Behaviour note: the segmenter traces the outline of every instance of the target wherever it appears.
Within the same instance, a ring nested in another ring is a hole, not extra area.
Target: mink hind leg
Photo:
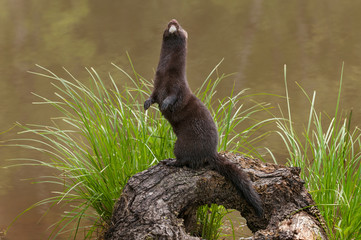
[[[176,142],[174,149],[174,153],[176,158],[176,162],[172,165],[174,166],[181,167],[185,166],[194,169],[199,169],[208,165],[207,158],[207,154],[202,154],[202,153],[197,146],[190,144],[186,144],[178,140]]]
[[[167,166],[182,167],[186,167],[191,168],[191,159],[188,159],[176,157],[176,160],[172,162],[168,162],[167,165]]]
[[[176,157],[176,161],[169,164],[167,165],[169,166],[182,167],[186,167],[197,170],[198,169],[205,167],[208,165],[209,165],[207,161],[200,160],[193,157]]]

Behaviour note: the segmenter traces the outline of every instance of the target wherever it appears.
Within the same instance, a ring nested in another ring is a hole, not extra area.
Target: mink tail
[[[258,194],[254,189],[246,173],[242,170],[237,167],[237,165],[229,161],[221,155],[217,154],[217,157],[213,158],[211,164],[215,171],[219,173],[227,179],[230,180],[237,190],[237,191],[246,201],[249,205],[253,207],[258,217],[263,217],[263,209],[262,202]]]

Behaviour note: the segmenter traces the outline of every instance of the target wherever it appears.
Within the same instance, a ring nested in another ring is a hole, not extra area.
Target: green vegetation
[[[61,116],[53,119],[51,126],[28,125],[22,126],[24,138],[16,140],[13,146],[18,146],[44,153],[46,159],[18,159],[20,165],[44,166],[55,170],[56,176],[42,176],[38,183],[53,183],[56,190],[54,195],[35,204],[25,211],[44,204],[63,204],[65,209],[62,217],[54,226],[50,238],[54,238],[63,233],[75,236],[81,231],[86,233],[86,238],[91,238],[99,228],[105,228],[109,222],[114,204],[120,195],[123,187],[131,176],[166,158],[173,157],[173,147],[175,136],[166,120],[162,116],[155,105],[150,111],[143,111],[143,102],[151,91],[151,83],[139,75],[135,70],[130,74],[115,66],[131,84],[120,89],[116,85],[125,85],[109,75],[109,82],[103,81],[94,69],[88,69],[91,81],[87,84],[78,80],[67,71],[68,80],[58,76],[46,69],[41,68],[42,73],[34,73],[53,80],[52,84],[56,89],[57,101],[38,96],[43,100],[35,104],[48,104],[59,110]],[[216,71],[218,64],[211,72],[196,94],[211,110],[219,127],[220,137],[219,150],[238,151],[261,158],[253,146],[267,134],[259,134],[259,129],[270,123],[276,123],[279,133],[289,153],[289,165],[302,167],[302,177],[326,221],[328,235],[330,239],[359,239],[361,224],[361,134],[360,129],[351,127],[351,112],[346,118],[339,108],[342,82],[342,74],[334,117],[329,117],[317,112],[315,108],[316,92],[310,98],[301,87],[310,104],[309,118],[303,132],[299,133],[294,126],[298,124],[292,117],[288,93],[285,68],[286,95],[288,110],[286,115],[281,111],[282,118],[272,117],[262,121],[253,120],[256,113],[270,110],[266,103],[254,104],[247,107],[243,104],[250,95],[244,95],[244,91],[236,93],[232,90],[227,98],[215,102],[214,98],[218,84],[228,75],[218,75]],[[199,208],[197,214],[202,236],[207,239],[216,239],[220,237],[221,221],[227,211],[221,206],[212,205]],[[250,126],[241,131],[239,127]]]
[[[101,226],[105,228],[111,217],[114,203],[119,197],[123,187],[131,176],[155,164],[159,161],[173,156],[173,148],[175,137],[168,123],[154,105],[153,110],[144,112],[143,103],[151,91],[152,84],[134,71],[131,75],[116,66],[115,67],[124,74],[126,81],[131,82],[131,86],[126,86],[121,90],[116,85],[126,85],[119,82],[109,75],[110,87],[106,86],[108,82],[103,81],[94,69],[89,69],[90,83],[86,85],[67,72],[67,80],[46,69],[40,67],[43,73],[34,73],[54,81],[56,101],[39,96],[43,100],[35,104],[48,104],[59,110],[62,116],[52,119],[52,126],[34,125],[21,126],[25,137],[16,141],[13,145],[45,153],[46,160],[30,159],[18,159],[20,165],[44,166],[54,170],[57,174],[53,176],[42,176],[38,183],[51,183],[55,185],[55,196],[43,200],[33,205],[23,213],[37,206],[48,204],[62,204],[65,209],[62,217],[54,226],[50,238],[55,238],[60,234],[65,233],[75,236],[80,232],[86,232],[86,238],[91,238]],[[252,146],[253,142],[257,142],[263,135],[250,139],[253,133],[266,124],[270,122],[269,120],[257,122],[251,119],[254,114],[267,108],[266,104],[255,104],[249,108],[239,103],[245,100],[244,91],[235,95],[232,91],[227,98],[219,101],[213,113],[220,128],[220,150],[240,150],[246,153],[256,154],[256,150]],[[215,67],[196,94],[210,107],[219,82],[227,76],[221,75],[214,80],[210,78],[217,73]],[[236,127],[248,120],[247,126],[253,126],[241,131],[236,131]],[[217,207],[213,206],[211,211],[215,213]],[[204,234],[211,234],[204,227]],[[203,214],[209,214],[207,209]],[[200,220],[207,217],[200,216]],[[201,224],[205,227],[205,221]],[[219,230],[213,228],[215,232]]]
[[[311,98],[307,95],[305,91],[301,88],[310,103],[310,111],[307,125],[301,134],[296,131],[294,127],[295,122],[292,118],[290,104],[287,90],[286,71],[285,67],[286,98],[287,96],[288,116],[285,121],[278,119],[277,124],[278,128],[278,132],[286,146],[289,153],[288,165],[302,167],[301,177],[306,181],[306,187],[307,187],[325,219],[327,227],[327,232],[330,239],[361,239],[361,170],[360,166],[361,162],[361,133],[360,128],[351,128],[351,121],[352,111],[346,116],[339,110],[342,83],[343,67],[340,82],[339,93],[337,99],[335,113],[333,117],[329,117],[317,112],[315,108],[316,91]]]
[[[205,239],[220,239],[221,235],[221,231],[220,230],[222,226],[223,222],[222,221],[225,216],[227,213],[227,209],[220,205],[212,204],[211,206],[205,205],[197,209],[197,219],[200,225],[200,236]]]

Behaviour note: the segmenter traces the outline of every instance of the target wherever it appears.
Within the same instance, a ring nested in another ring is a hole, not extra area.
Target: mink
[[[162,114],[170,123],[177,138],[174,148],[174,154],[176,158],[174,165],[178,167],[188,167],[194,169],[198,169],[204,167],[209,166],[230,181],[235,187],[240,196],[244,198],[248,204],[252,206],[259,217],[263,217],[263,209],[262,202],[258,194],[254,189],[246,173],[235,164],[223,157],[217,152],[218,138],[218,130],[210,112],[207,108],[191,91],[187,81],[186,72],[186,66],[187,44],[188,34],[174,18],[168,24],[163,34],[161,50],[159,62],[155,75],[153,91],[150,96],[144,103],[144,109],[147,110],[153,103],[157,103]]]

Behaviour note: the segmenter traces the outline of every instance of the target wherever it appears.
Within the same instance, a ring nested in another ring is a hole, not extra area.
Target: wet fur
[[[209,111],[206,107],[191,91],[187,83],[186,72],[187,36],[186,31],[180,26],[176,20],[171,20],[164,32],[159,64],[156,72],[153,91],[150,97],[145,101],[144,106],[146,111],[152,103],[158,103],[161,112],[171,125],[177,137],[174,149],[174,153],[176,157],[175,166],[181,167],[185,166],[194,169],[198,169],[209,165],[215,170],[231,181],[236,188],[238,192],[255,210],[258,216],[263,216],[262,202],[259,196],[253,188],[246,173],[237,167],[238,166],[219,155],[217,151],[218,137],[218,132],[214,121]],[[173,32],[174,28],[171,26],[175,26],[177,30]],[[172,27],[171,31],[168,30]]]

